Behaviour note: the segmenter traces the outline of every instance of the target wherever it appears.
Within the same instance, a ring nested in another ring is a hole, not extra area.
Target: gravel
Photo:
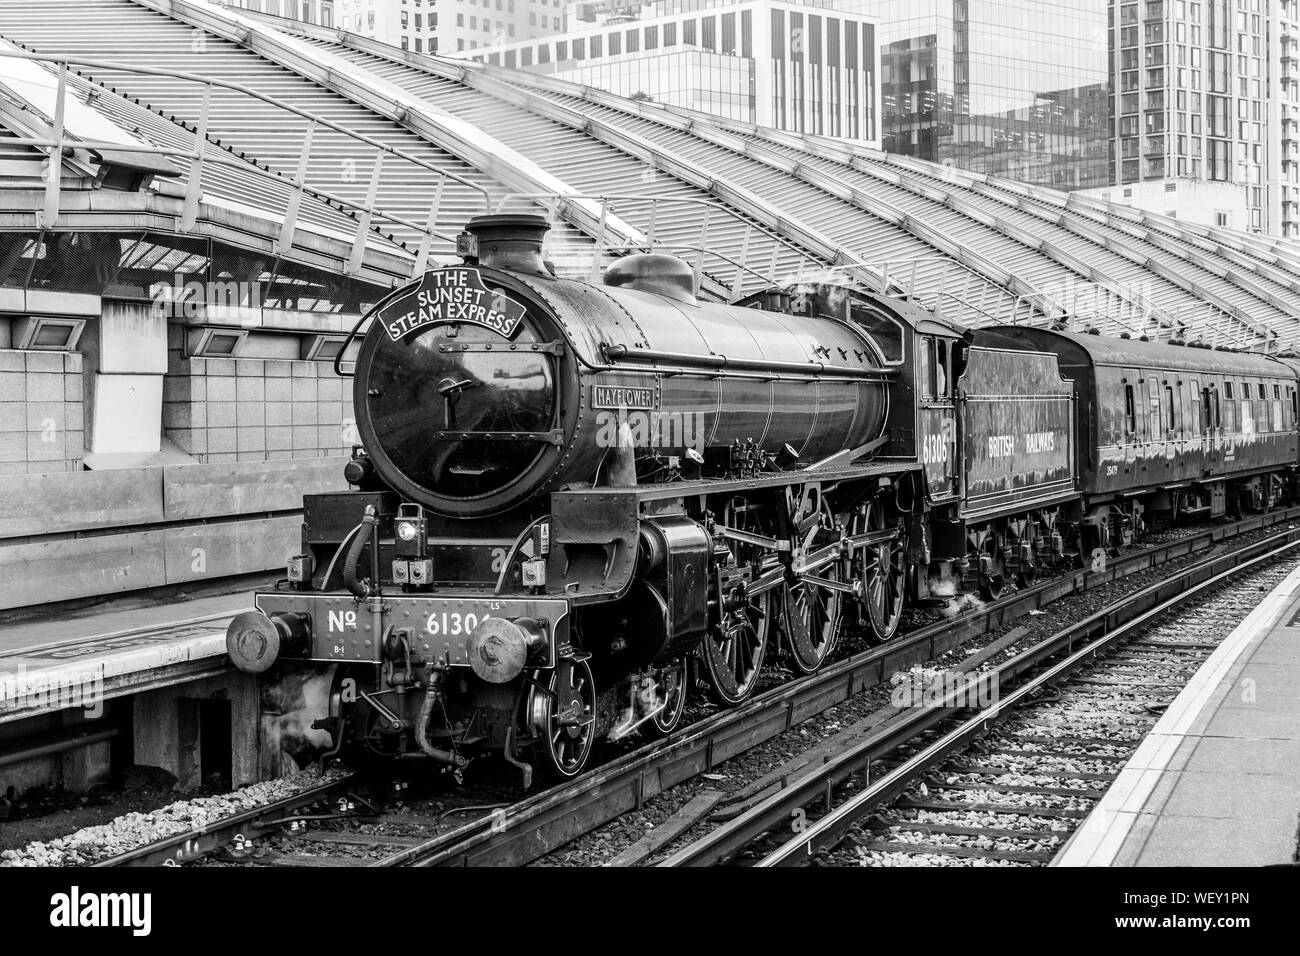
[[[327,771],[323,776],[313,770],[305,770],[276,780],[251,785],[228,794],[178,801],[150,813],[129,812],[105,824],[86,828],[47,842],[36,842],[0,853],[0,866],[82,866],[130,851],[167,837],[183,833],[219,820],[284,798],[345,775],[342,771]]]

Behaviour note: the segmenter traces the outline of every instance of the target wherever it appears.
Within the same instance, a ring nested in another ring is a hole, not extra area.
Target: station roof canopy
[[[596,276],[605,262],[631,248],[652,248],[682,256],[696,268],[704,296],[733,300],[770,285],[837,272],[916,300],[958,323],[1054,323],[1271,351],[1294,347],[1300,330],[1300,247],[1288,241],[1199,226],[1081,196],[961,171],[826,138],[788,134],[582,87],[548,77],[403,51],[346,32],[230,10],[196,0],[0,0],[0,229],[105,232],[180,250],[187,238],[254,262],[250,269],[312,269],[373,290],[390,287],[435,261],[453,258],[456,234],[473,215],[506,209],[543,211],[553,223],[547,254],[562,272]],[[0,245],[0,285],[37,272],[35,246]],[[55,140],[64,147],[58,190],[34,171]],[[353,309],[374,297],[348,293],[329,300]],[[57,77],[67,69],[61,120]]]

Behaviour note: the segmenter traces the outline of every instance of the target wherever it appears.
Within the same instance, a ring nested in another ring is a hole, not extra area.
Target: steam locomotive
[[[1016,327],[973,331],[943,322],[914,302],[880,295],[845,281],[792,283],[727,306],[697,301],[691,267],[669,255],[631,254],[611,264],[601,285],[557,277],[542,257],[545,219],[514,214],[473,219],[461,239],[464,264],[432,270],[377,305],[354,362],[354,408],[361,441],[346,469],[349,492],[306,496],[301,547],[280,583],[228,626],[229,658],[248,673],[312,663],[335,665],[329,715],[319,722],[352,757],[425,758],[459,776],[475,755],[498,750],[531,781],[535,769],[553,781],[581,773],[598,739],[672,733],[697,687],[725,706],[746,700],[773,654],[798,673],[814,673],[845,633],[886,641],[896,633],[905,604],[972,590],[994,598],[1012,576],[1022,583],[1133,541],[1152,513],[1182,514],[1268,507],[1290,492],[1297,459],[1296,368],[1262,357]]]

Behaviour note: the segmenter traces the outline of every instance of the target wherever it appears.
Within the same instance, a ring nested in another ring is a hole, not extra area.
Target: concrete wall
[[[342,456],[310,460],[163,466],[60,474],[29,475],[7,479],[0,501],[0,610],[272,570],[300,549],[300,505],[304,494],[345,489]]]
[[[0,610],[271,571],[300,549],[301,502],[305,494],[346,489],[341,469],[356,439],[348,380],[335,376],[331,362],[297,360],[307,331],[340,332],[342,317],[291,314],[279,317],[288,327],[258,331],[249,345],[263,357],[187,357],[187,322],[155,313],[147,303],[98,300],[75,352],[0,349],[0,475],[6,476],[0,503]],[[179,455],[159,439],[166,438],[190,458]]]
[[[83,360],[79,353],[0,350],[0,474],[9,475],[80,471],[84,445]]]
[[[161,768],[176,778],[175,790],[186,791],[204,785],[200,701],[224,701],[229,707],[229,765],[212,767],[230,772],[230,786],[237,788],[275,777],[296,767],[287,765],[280,752],[281,738],[273,715],[264,715],[261,707],[262,679],[233,671],[228,673],[138,693],[130,699],[105,700],[105,714],[91,719],[76,708],[0,724],[0,754],[11,754],[39,744],[53,744],[77,735],[116,731],[116,739],[99,740],[64,751],[0,764],[0,794],[12,786],[19,795],[39,786],[78,794],[109,782],[114,766],[114,758],[131,752],[135,766]],[[224,719],[215,730],[225,737]]]
[[[179,343],[169,350],[168,372],[164,378],[162,419],[164,434],[180,448],[202,462],[260,461],[329,456],[348,453],[356,439],[349,388],[352,381],[336,377],[329,362],[228,358],[184,358]]]
[[[113,740],[102,740],[69,750],[0,765],[0,794],[10,787],[20,796],[33,787],[41,786],[80,793],[109,781]],[[70,709],[20,721],[0,724],[0,754],[10,754],[38,745],[55,742],[61,737],[117,729],[120,734],[129,734],[130,726],[119,717],[116,701],[107,701],[104,715],[96,720],[89,719],[80,710]]]
[[[1134,207],[1200,225],[1245,230],[1249,227],[1249,212],[1246,186],[1242,184],[1196,180],[1187,178],[1167,179],[1085,190],[1079,193],[1101,200]]]

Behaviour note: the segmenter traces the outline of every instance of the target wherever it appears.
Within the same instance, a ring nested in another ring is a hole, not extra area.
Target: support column
[[[167,369],[167,318],[156,313],[150,303],[105,301],[95,342],[95,372],[91,386],[91,410],[87,446],[94,455],[158,453],[162,431],[162,407],[163,377]]]
[[[134,700],[134,744],[136,765],[160,767],[177,777],[179,790],[194,789],[202,784],[203,754],[201,744],[202,733],[199,700],[217,699],[230,700],[230,773],[232,786],[237,788],[263,779],[260,701],[260,680],[245,674],[230,674],[140,694]]]
[[[62,778],[64,790],[80,793],[110,782],[112,767],[112,740],[105,740],[72,749],[62,755]],[[84,728],[88,730],[96,730],[100,721],[88,720],[82,712],[77,710],[63,711],[63,727],[68,728]]]

